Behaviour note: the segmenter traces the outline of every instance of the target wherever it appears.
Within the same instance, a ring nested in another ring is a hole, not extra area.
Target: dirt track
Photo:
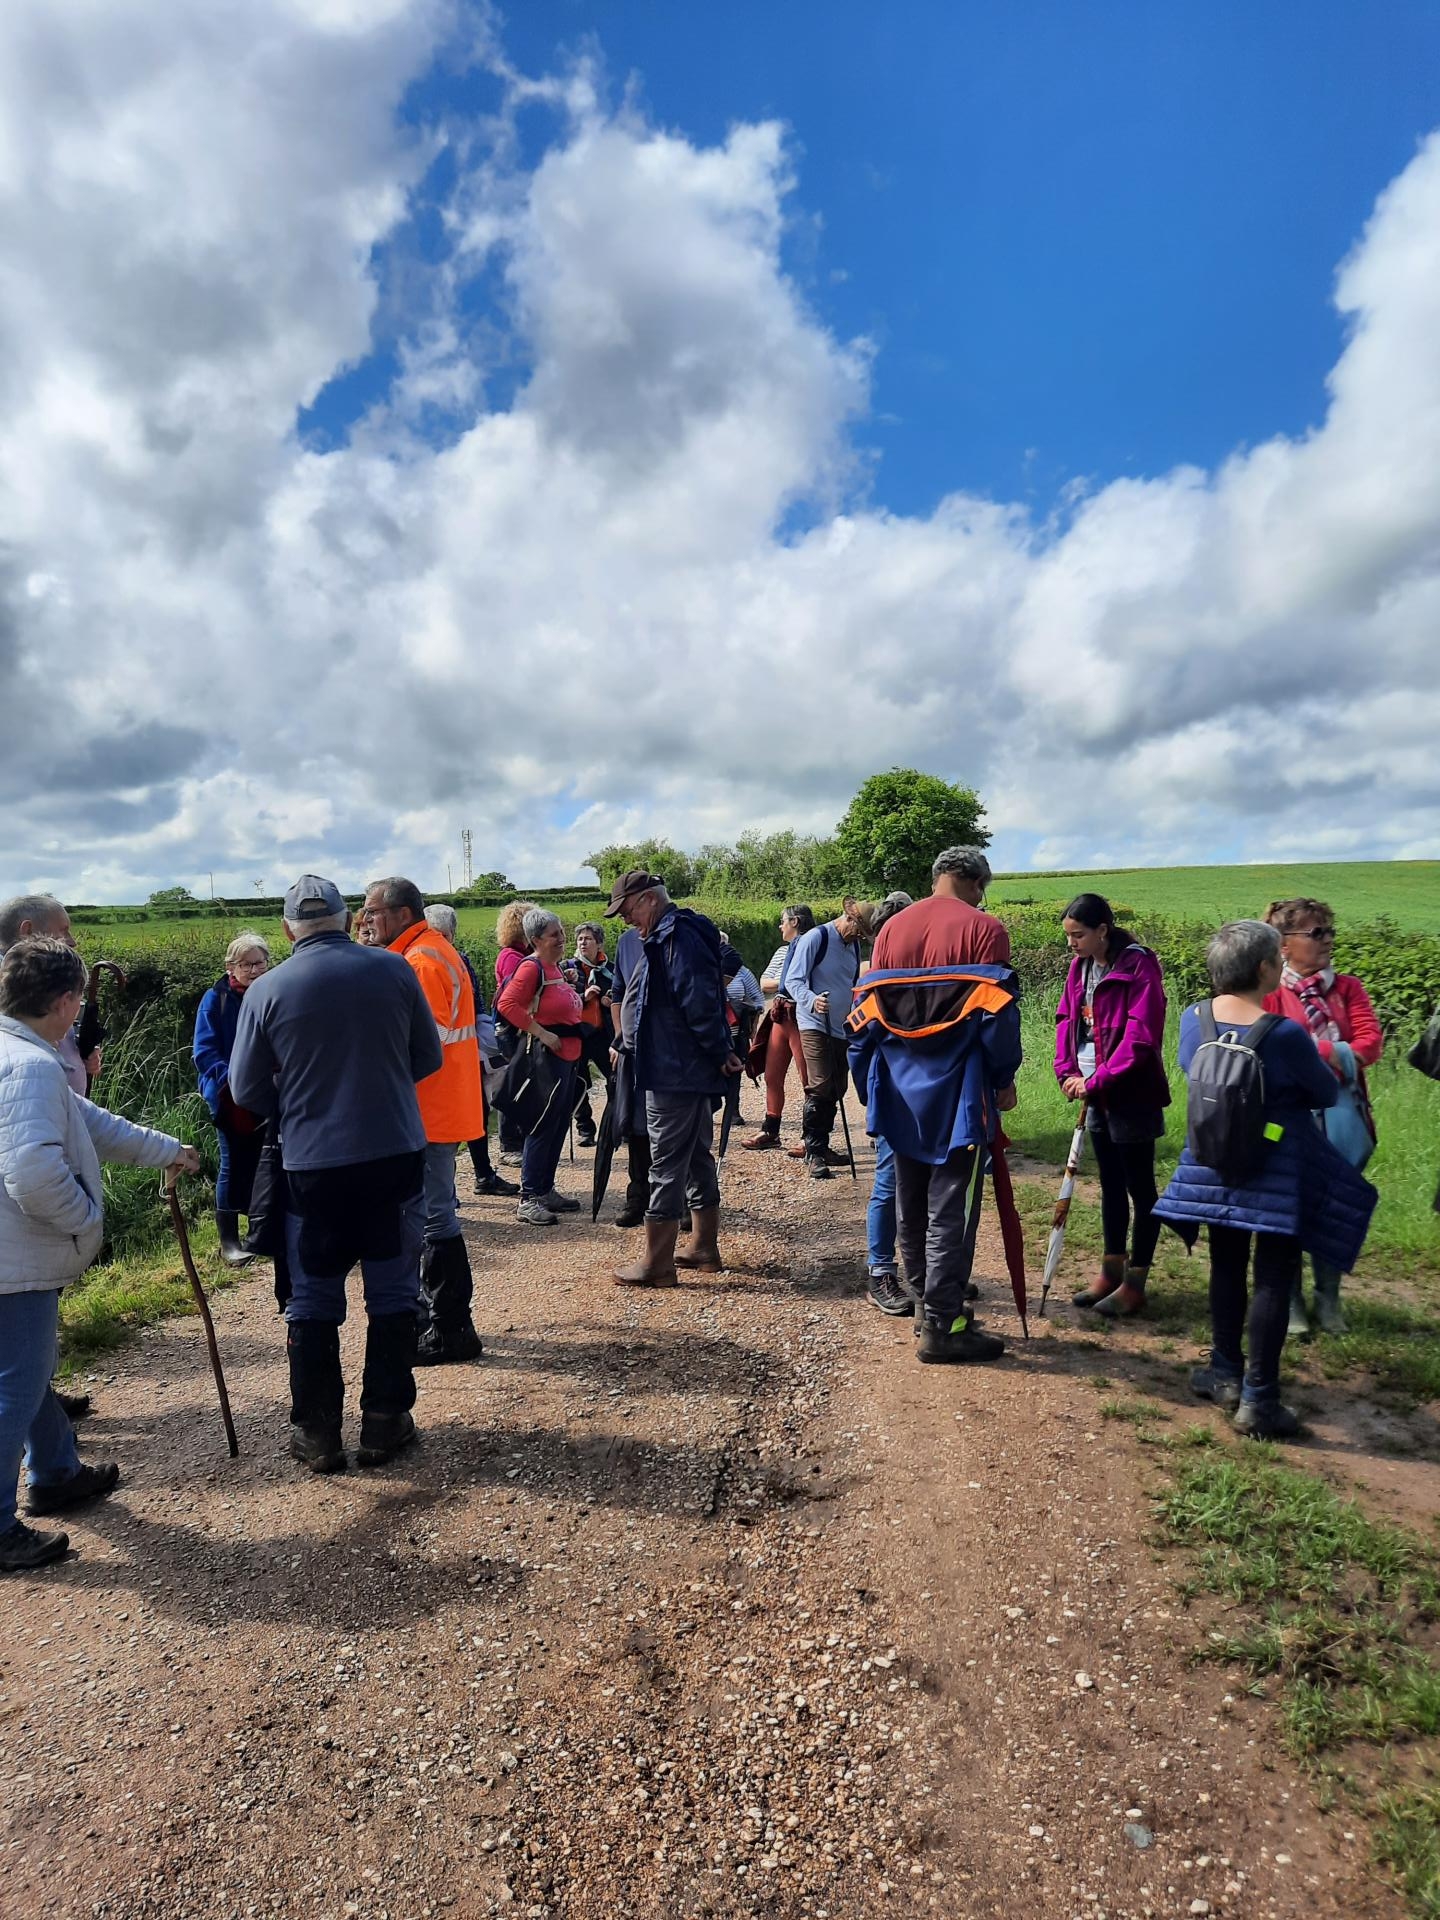
[[[1141,1450],[1096,1415],[1096,1394],[1062,1323],[987,1369],[926,1369],[913,1362],[910,1322],[883,1320],[861,1300],[863,1177],[812,1185],[782,1156],[733,1154],[726,1172],[728,1274],[651,1297],[614,1288],[607,1273],[630,1239],[607,1224],[518,1229],[510,1202],[466,1201],[485,1360],[421,1375],[422,1444],[390,1468],[319,1481],[288,1462],[283,1337],[265,1274],[216,1302],[243,1456],[228,1462],[196,1322],[161,1327],[99,1375],[85,1449],[122,1460],[120,1492],[74,1520],[69,1561],[0,1588],[0,1910],[6,1916],[480,1916],[876,1915],[1281,1916],[1398,1916],[1340,1815],[1324,1818],[1278,1749],[1268,1709],[1186,1659],[1201,1633],[1151,1549]],[[992,1236],[979,1259],[987,1326],[1018,1334]],[[346,1331],[347,1375],[358,1378],[360,1315]],[[578,1194],[589,1181],[588,1154],[559,1181]]]

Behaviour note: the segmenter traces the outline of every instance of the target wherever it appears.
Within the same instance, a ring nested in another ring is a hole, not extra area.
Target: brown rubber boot
[[[1120,1288],[1109,1294],[1097,1304],[1095,1310],[1102,1315],[1112,1318],[1132,1317],[1144,1311],[1149,1268],[1127,1266],[1125,1278]]]
[[[723,1263],[718,1246],[718,1228],[720,1209],[716,1206],[694,1210],[692,1215],[693,1233],[689,1241],[674,1254],[676,1267],[702,1272],[717,1273],[723,1271]]]
[[[1090,1285],[1072,1296],[1072,1304],[1078,1307],[1087,1308],[1095,1307],[1100,1301],[1119,1290],[1126,1279],[1126,1257],[1122,1255],[1103,1255],[1100,1274]]]
[[[645,1254],[639,1262],[615,1271],[614,1278],[619,1285],[658,1287],[672,1287],[678,1284],[675,1259],[675,1248],[679,1233],[679,1223],[675,1221],[656,1221],[646,1220],[644,1224],[645,1238]]]

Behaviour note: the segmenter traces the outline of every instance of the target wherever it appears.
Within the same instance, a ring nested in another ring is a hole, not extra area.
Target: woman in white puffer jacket
[[[28,1471],[28,1513],[47,1514],[109,1492],[119,1480],[118,1465],[80,1463],[69,1422],[49,1386],[57,1355],[59,1292],[93,1262],[104,1238],[101,1159],[194,1172],[199,1164],[195,1150],[166,1135],[133,1124],[72,1092],[56,1047],[77,1019],[86,976],[78,954],[59,940],[33,938],[15,943],[0,962],[0,1571],[28,1569],[59,1557],[69,1548],[66,1534],[37,1532],[16,1517],[16,1483],[23,1453]]]

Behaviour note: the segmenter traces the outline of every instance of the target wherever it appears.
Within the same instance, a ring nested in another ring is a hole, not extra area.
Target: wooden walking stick
[[[216,1384],[230,1457],[238,1457],[239,1448],[208,1300],[195,1267],[178,1195],[178,1175],[174,1168],[166,1168],[164,1182],[172,1222],[179,1245],[183,1263],[203,1325],[210,1361]]]

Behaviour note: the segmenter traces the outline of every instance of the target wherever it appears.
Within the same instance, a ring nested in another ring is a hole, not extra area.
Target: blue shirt
[[[784,972],[783,991],[795,1002],[798,1027],[803,1031],[827,1032],[836,1038],[846,1036],[846,1023],[853,1006],[853,990],[858,978],[859,946],[845,944],[834,922],[796,937]],[[815,1010],[815,999],[828,993],[828,1014],[822,1015]]]
[[[358,947],[342,932],[312,935],[297,942],[291,959],[256,980],[244,995],[230,1066],[231,1098],[254,1113],[279,1115],[284,1168],[297,1172],[357,1164],[423,1149],[427,1142],[414,1086],[444,1064],[437,1026],[414,971],[400,955]]]

